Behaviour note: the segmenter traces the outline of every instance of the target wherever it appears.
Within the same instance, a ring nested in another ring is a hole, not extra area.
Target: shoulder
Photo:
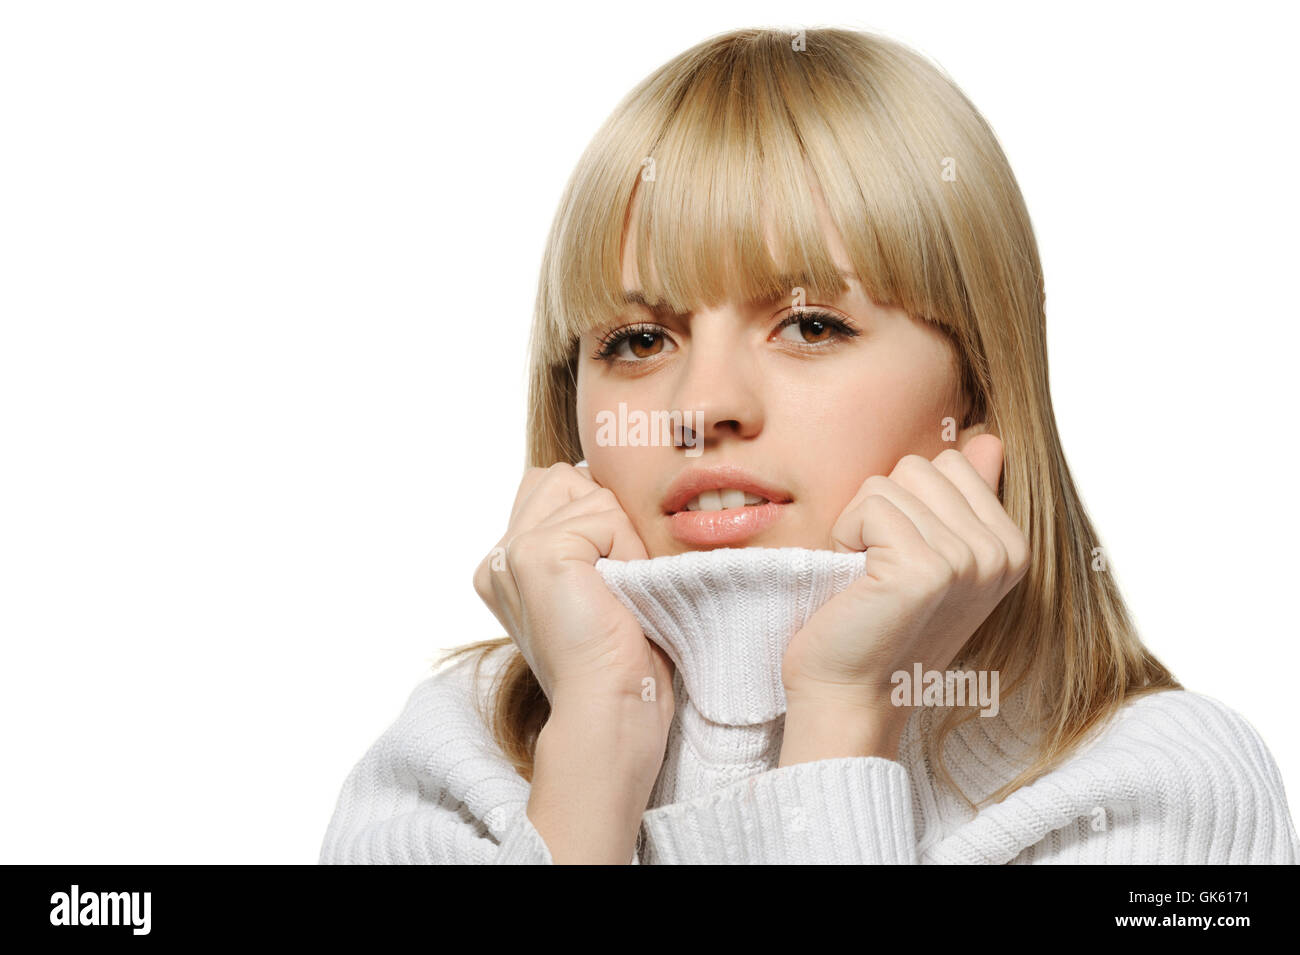
[[[509,657],[508,648],[490,651],[486,656],[471,653],[448,662],[414,686],[400,712],[351,770],[340,792],[322,849],[321,861],[373,862],[488,861],[504,836],[516,827],[530,788],[497,746],[485,717],[490,698],[490,680]]]
[[[1300,844],[1293,825],[1280,772],[1257,731],[1244,717],[1218,699],[1185,690],[1165,690],[1133,698],[1060,764],[955,829],[938,832],[930,857],[936,861],[1138,863],[1292,863],[1300,856]]]
[[[477,708],[486,709],[490,702],[490,689],[494,678],[507,661],[509,648],[498,648],[485,653],[480,651],[465,653],[435,665],[434,669],[414,686],[408,696],[402,712],[403,719],[419,720],[426,711],[435,710],[445,715],[456,716]]]
[[[412,689],[399,715],[376,745],[387,743],[398,748],[414,769],[425,769],[445,764],[447,751],[459,759],[472,754],[491,762],[505,759],[493,738],[490,726],[493,682],[510,657],[510,648],[499,648],[485,653],[469,653],[444,663]]]
[[[1242,714],[1216,698],[1186,690],[1164,690],[1135,697],[1080,747],[1071,763],[1089,765],[1104,763],[1112,773],[1125,772],[1173,787],[1237,784],[1283,798],[1283,783],[1275,762],[1257,730]]]
[[[1156,757],[1194,759],[1209,769],[1234,770],[1239,774],[1260,775],[1281,788],[1281,778],[1274,761],[1256,728],[1240,713],[1218,699],[1189,690],[1165,690],[1140,696],[1127,703],[1100,735],[1096,744],[1105,749],[1124,747]]]
[[[1186,690],[1165,690],[1134,698],[1055,776],[1072,779],[1120,818],[1129,816],[1149,833],[1158,832],[1168,844],[1164,857],[1193,861],[1247,862],[1294,861],[1299,848],[1281,774],[1273,757],[1255,727],[1235,709],[1210,696]]]
[[[494,739],[489,723],[490,683],[509,655],[503,650],[490,651],[480,662],[479,654],[469,654],[445,663],[413,688],[399,714],[370,747],[354,771],[367,779],[370,786],[403,793],[403,799],[423,801],[454,800],[490,825],[495,821],[491,816],[504,803],[527,798],[528,785],[509,762]]]

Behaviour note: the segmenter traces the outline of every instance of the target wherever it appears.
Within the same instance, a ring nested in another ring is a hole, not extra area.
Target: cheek
[[[596,446],[595,433],[595,418],[596,398],[591,392],[590,387],[584,387],[584,377],[580,370],[575,401],[575,410],[578,426],[579,438],[584,459],[593,464],[593,459],[602,449]]]
[[[588,462],[593,477],[604,486],[610,487],[601,477],[616,472],[623,449],[607,444],[600,444],[600,415],[612,409],[617,409],[619,397],[628,400],[626,395],[617,395],[598,375],[589,373],[584,362],[579,362],[575,406],[579,438],[584,459]]]
[[[639,533],[643,532],[644,511],[657,499],[654,493],[655,455],[663,452],[663,448],[628,446],[600,442],[600,436],[612,433],[608,427],[602,431],[598,416],[603,413],[616,419],[620,399],[635,408],[640,405],[625,393],[615,394],[597,387],[584,387],[587,382],[580,371],[575,406],[582,451],[592,477],[600,486],[612,490]]]
[[[817,492],[806,497],[821,523],[832,523],[869,475],[890,473],[902,457],[913,452],[932,458],[945,447],[942,441],[943,417],[956,411],[947,407],[948,383],[946,376],[928,369],[910,375],[876,372],[847,375],[834,382],[820,381],[815,392],[791,403],[793,407],[808,409],[786,425],[794,445],[792,458],[803,473],[801,485]]]
[[[580,371],[575,405],[580,441],[584,458],[588,463],[593,478],[601,485],[617,492],[620,456],[618,447],[600,444],[598,440],[598,414],[609,405],[598,387],[592,387],[584,381],[584,377]]]

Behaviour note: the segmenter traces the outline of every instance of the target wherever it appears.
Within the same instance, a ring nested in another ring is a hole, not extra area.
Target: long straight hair
[[[787,296],[794,284],[822,294],[847,290],[823,238],[811,197],[812,175],[820,186],[856,273],[873,301],[939,327],[953,343],[970,422],[981,422],[1004,443],[1005,459],[999,499],[1031,543],[1030,570],[970,638],[958,659],[966,667],[999,672],[1004,693],[1019,687],[1035,742],[1022,771],[986,799],[994,803],[1062,762],[1135,695],[1182,687],[1140,641],[1112,575],[1095,562],[1099,540],[1076,491],[1057,431],[1048,385],[1043,276],[1033,228],[1016,180],[993,131],[956,84],[931,62],[897,42],[865,32],[830,29],[743,29],[710,38],[664,64],[629,93],[597,132],[567,185],[544,250],[531,337],[527,465],[582,461],[576,410],[577,336],[622,309],[622,259],[626,233],[636,235],[637,268],[646,300],[684,313],[705,304]],[[501,648],[512,655],[498,672],[486,717],[503,752],[530,782],[537,734],[549,714],[547,701],[522,655],[504,638],[458,647],[443,659]],[[975,707],[949,707],[924,739],[931,766],[972,807],[942,760],[944,738],[976,713]],[[629,217],[635,190],[640,190],[637,219]]]

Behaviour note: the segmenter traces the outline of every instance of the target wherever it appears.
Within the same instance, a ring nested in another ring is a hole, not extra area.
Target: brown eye
[[[649,358],[661,352],[663,343],[663,337],[660,333],[646,332],[639,332],[626,339],[630,350],[637,358]]]
[[[829,325],[817,319],[804,319],[799,322],[798,326],[804,340],[808,342],[814,342],[823,340],[831,335],[831,329]]]
[[[627,365],[645,361],[673,351],[676,347],[669,336],[657,326],[647,325],[631,326],[616,330],[602,339],[593,357],[610,363]]]
[[[837,341],[849,339],[857,336],[858,332],[844,321],[827,312],[789,315],[782,323],[778,331],[778,337],[784,340],[807,345],[827,345]]]
[[[834,336],[835,330],[830,323],[814,317],[793,319],[781,329],[781,335],[783,339],[813,344],[829,340]]]

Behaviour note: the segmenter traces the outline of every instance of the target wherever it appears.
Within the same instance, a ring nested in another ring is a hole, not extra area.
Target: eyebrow
[[[656,306],[651,306],[645,298],[643,293],[639,290],[625,290],[623,298],[624,304],[644,306],[648,308],[653,308]]]

